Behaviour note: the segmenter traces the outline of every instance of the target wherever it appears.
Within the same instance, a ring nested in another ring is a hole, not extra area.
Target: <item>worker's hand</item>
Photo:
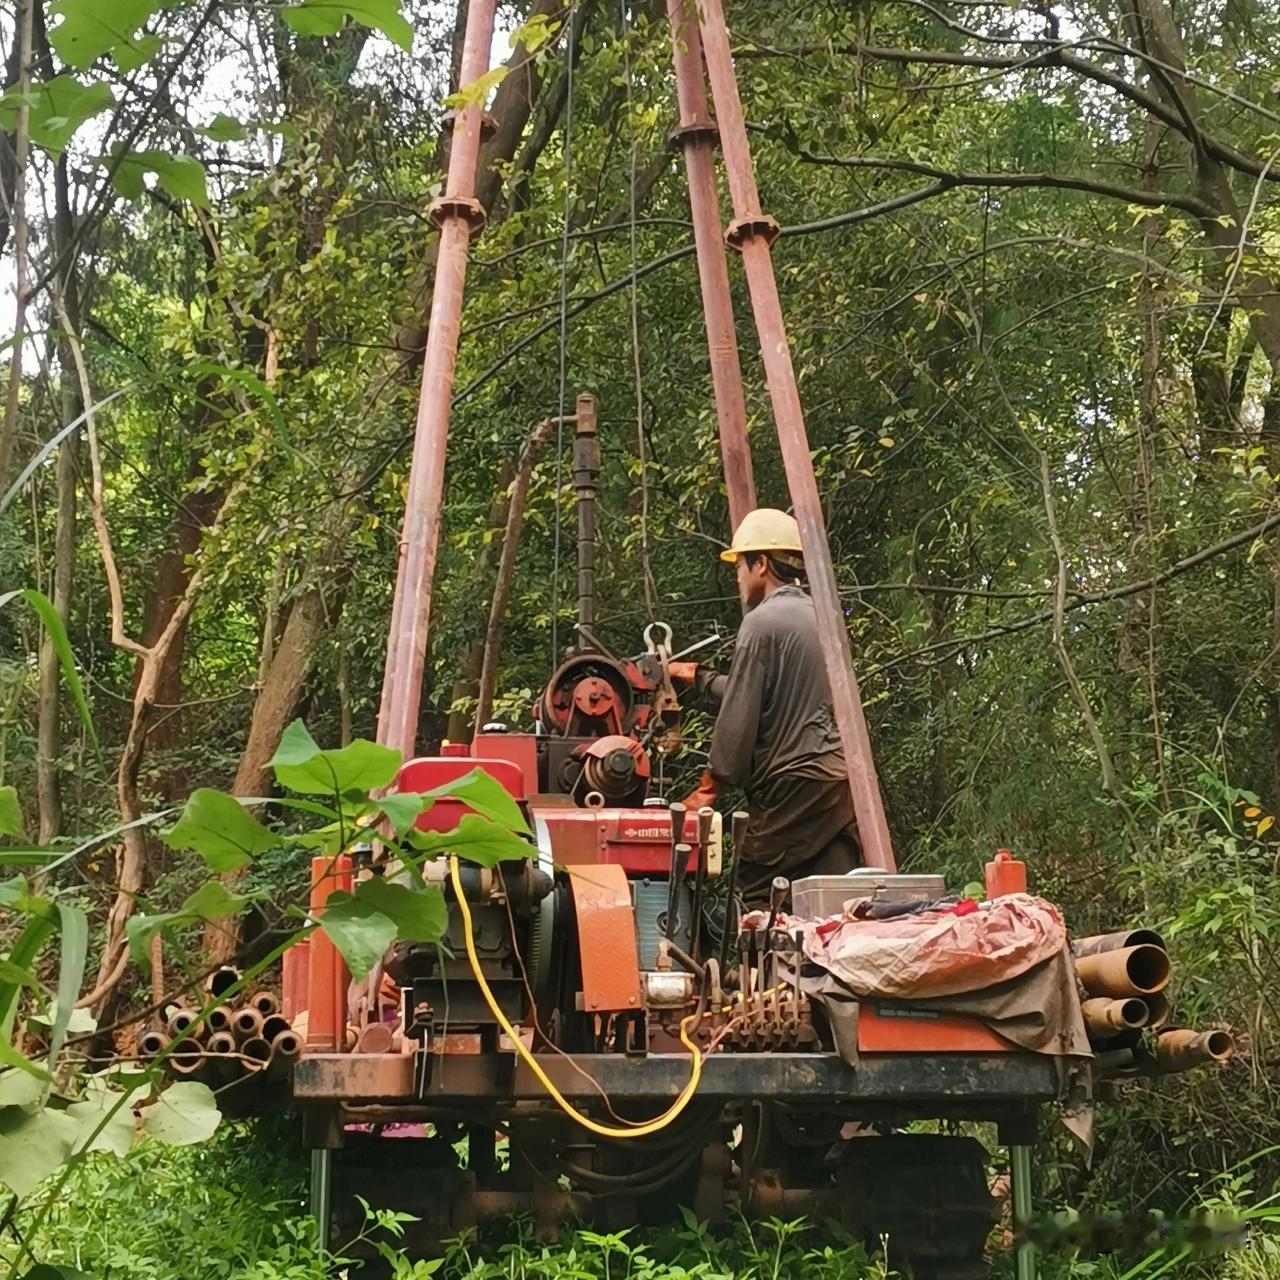
[[[673,681],[685,684],[696,684],[700,666],[695,662],[678,661],[667,663],[667,671],[669,678]]]
[[[713,807],[719,794],[719,784],[708,771],[704,771],[698,786],[684,801],[686,810],[695,812],[702,807]]]

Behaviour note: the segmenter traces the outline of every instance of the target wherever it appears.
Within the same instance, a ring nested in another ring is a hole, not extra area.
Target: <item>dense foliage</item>
[[[1280,512],[1280,289],[1272,0],[1032,4],[741,0],[729,10],[764,205],[785,226],[774,256],[891,825],[903,868],[940,868],[962,885],[999,844],[1028,859],[1035,888],[1063,903],[1076,930],[1150,923],[1170,936],[1183,1021],[1233,1026],[1245,1050],[1227,1071],[1132,1087],[1126,1108],[1104,1117],[1092,1172],[1066,1149],[1043,1169],[1042,1192],[1054,1203],[1167,1207],[1278,1139],[1274,1093],[1280,845]],[[132,963],[113,984],[127,914],[175,910],[198,887],[186,862],[131,823],[207,785],[262,796],[282,729],[300,713],[323,743],[373,736],[435,242],[425,211],[442,182],[444,101],[457,89],[454,5],[107,3],[13,0],[0,8],[8,90],[0,103],[0,247],[26,301],[25,340],[11,343],[0,458],[0,754],[0,828],[70,848],[112,830],[55,872],[59,900],[94,922],[87,960],[100,1014],[146,997],[147,976]],[[469,274],[421,740],[460,733],[471,709],[514,461],[532,427],[588,389],[599,398],[604,452],[597,632],[617,652],[634,652],[649,617],[669,619],[681,644],[735,627],[732,585],[712,552],[728,533],[682,164],[667,142],[675,105],[663,4],[537,1],[504,7],[490,107],[500,127],[486,146],[480,195],[490,214]],[[502,656],[499,712],[518,719],[572,633],[573,497],[554,438],[537,461]],[[744,288],[731,263],[761,499],[787,504]],[[64,620],[92,712],[82,719],[38,614],[5,592],[40,589]],[[270,854],[252,869],[249,889],[289,881],[290,859]],[[248,946],[283,923],[265,898],[245,925]],[[673,791],[698,769],[698,721]],[[1280,1167],[1271,1155],[1252,1166],[1261,1189]]]

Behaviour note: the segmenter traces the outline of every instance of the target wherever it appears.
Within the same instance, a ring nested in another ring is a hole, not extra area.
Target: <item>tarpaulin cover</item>
[[[801,931],[806,957],[858,995],[922,1000],[984,990],[1019,976],[1064,950],[1067,928],[1054,905],[1026,894],[1003,896],[983,910],[938,910],[884,920],[855,919],[847,915],[824,921],[787,920],[788,932]]]

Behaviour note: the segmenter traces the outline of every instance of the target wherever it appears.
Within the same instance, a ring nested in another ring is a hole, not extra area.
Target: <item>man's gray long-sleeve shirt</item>
[[[784,774],[794,778],[834,780],[847,776],[811,599],[800,587],[782,586],[772,592],[743,619],[729,675],[714,678],[709,687],[710,698],[721,703],[710,750],[709,772],[720,782],[742,787],[748,797],[764,795],[767,782]]]

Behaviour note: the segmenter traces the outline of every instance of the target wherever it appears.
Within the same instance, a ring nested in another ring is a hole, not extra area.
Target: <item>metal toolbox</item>
[[[818,875],[801,878],[792,883],[792,913],[800,918],[815,919],[841,914],[846,902],[871,898],[896,902],[928,902],[945,896],[944,876],[932,874],[890,874],[875,868],[859,868],[844,875]]]

